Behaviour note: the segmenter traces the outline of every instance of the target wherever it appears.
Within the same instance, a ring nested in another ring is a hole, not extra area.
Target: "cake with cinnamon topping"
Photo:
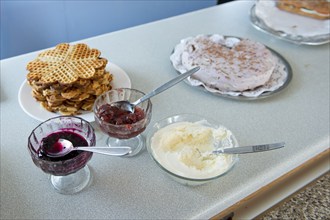
[[[276,66],[277,60],[269,49],[268,49],[262,44],[248,39],[230,38],[226,38],[220,35],[213,35],[209,36],[201,35],[196,37],[186,40],[184,44],[180,45],[182,50],[181,58],[182,66],[187,69],[190,69],[196,66],[200,66],[201,70],[193,75],[194,78],[202,82],[209,87],[223,91],[243,91],[252,90],[268,82]]]

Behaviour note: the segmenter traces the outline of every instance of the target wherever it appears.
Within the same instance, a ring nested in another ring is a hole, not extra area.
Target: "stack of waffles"
[[[79,114],[84,110],[91,111],[95,100],[97,96],[111,89],[112,75],[105,70],[108,60],[99,56],[102,54],[99,50],[90,48],[85,44],[70,45],[66,43],[58,45],[53,49],[40,53],[36,59],[28,63],[27,68],[29,72],[27,75],[27,80],[32,89],[32,94],[35,99],[40,102],[43,107],[49,111],[54,112],[58,112],[63,115],[75,115]]]

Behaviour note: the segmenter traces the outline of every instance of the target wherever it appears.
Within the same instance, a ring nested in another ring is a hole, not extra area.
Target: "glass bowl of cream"
[[[166,118],[154,124],[150,129],[147,135],[147,149],[151,157],[162,170],[179,183],[186,185],[200,185],[219,178],[231,170],[238,160],[238,155],[230,154],[214,154],[213,150],[219,150],[226,148],[238,147],[238,143],[231,131],[217,122],[195,114],[181,114]]]

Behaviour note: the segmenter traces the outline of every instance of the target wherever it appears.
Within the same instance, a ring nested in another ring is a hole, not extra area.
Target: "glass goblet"
[[[86,164],[92,158],[92,153],[84,151],[73,151],[64,156],[56,158],[47,156],[46,149],[50,149],[55,146],[59,138],[64,138],[72,142],[74,146],[82,145],[83,146],[95,146],[95,133],[93,128],[90,123],[81,118],[72,116],[61,116],[57,117],[51,118],[40,124],[32,131],[28,139],[28,149],[35,165],[40,168],[44,172],[50,174],[50,178],[51,184],[56,191],[62,194],[71,194],[76,193],[82,190],[87,186],[88,186],[92,178],[90,170]]]
[[[124,112],[117,108],[112,108],[111,103],[125,100],[131,102],[133,102],[145,95],[144,93],[138,90],[126,88],[121,88],[117,89],[113,89],[98,96],[94,103],[93,110],[96,124],[98,124],[102,132],[108,135],[106,143],[109,147],[128,146],[132,148],[131,153],[124,156],[128,157],[136,155],[143,149],[145,142],[141,134],[146,128],[150,121],[152,113],[152,104],[150,100],[146,100],[135,107],[135,112],[133,113]]]

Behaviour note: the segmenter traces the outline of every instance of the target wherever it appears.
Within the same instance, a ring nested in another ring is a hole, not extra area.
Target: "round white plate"
[[[19,90],[18,96],[18,100],[21,107],[26,114],[35,119],[39,121],[44,121],[48,119],[54,117],[61,115],[58,113],[50,112],[43,108],[38,101],[37,102],[31,93],[33,88],[28,84],[26,79],[22,84]],[[125,71],[118,66],[112,63],[108,63],[106,70],[110,72],[113,76],[113,80],[111,82],[112,88],[131,88],[131,81],[129,77]],[[86,111],[81,114],[76,116],[78,116],[90,122],[94,121],[93,113],[89,111]]]

